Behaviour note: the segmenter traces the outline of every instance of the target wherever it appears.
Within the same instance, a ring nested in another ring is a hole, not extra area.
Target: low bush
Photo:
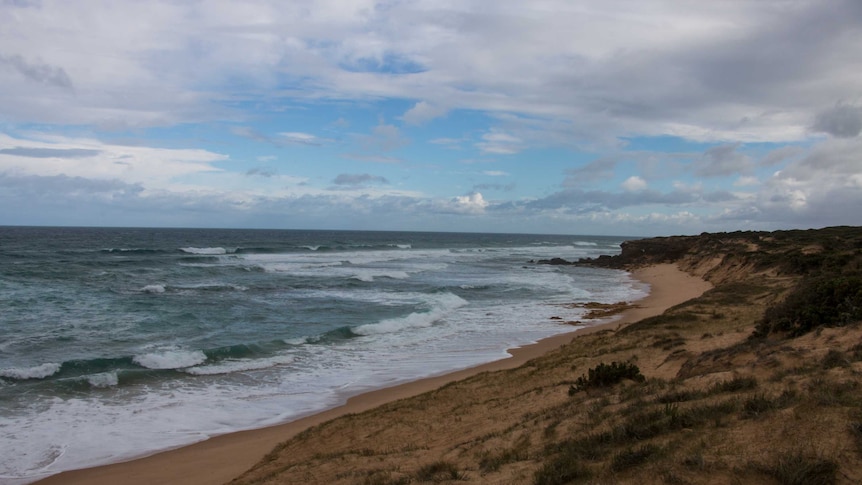
[[[799,453],[785,453],[778,456],[771,464],[756,466],[760,471],[770,476],[783,485],[830,485],[837,482],[837,472],[839,467],[836,462],[822,457]]]
[[[591,388],[612,386],[620,382],[625,379],[633,380],[637,382],[642,382],[646,379],[641,373],[638,367],[631,363],[623,363],[613,362],[610,364],[601,363],[597,366],[588,370],[588,374],[578,378],[574,384],[570,386],[569,395],[573,395],[578,392]]]
[[[660,448],[654,445],[648,444],[635,449],[628,449],[614,455],[611,464],[611,470],[618,472],[641,465],[660,452]]]
[[[575,456],[564,454],[558,456],[545,464],[537,470],[534,476],[534,485],[560,485],[583,482],[591,478],[592,474],[589,469],[583,466]]]
[[[862,319],[862,276],[855,274],[853,275],[824,275],[806,279],[781,302],[767,309],[762,320],[756,325],[754,336],[763,338],[771,333],[783,333],[795,338],[819,327],[842,326]]]
[[[462,478],[461,474],[453,463],[446,461],[437,461],[421,467],[416,473],[416,478],[420,481],[432,481],[436,482],[440,481],[457,480]]]

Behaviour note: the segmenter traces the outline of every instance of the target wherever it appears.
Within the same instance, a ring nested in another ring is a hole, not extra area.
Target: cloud
[[[522,140],[512,135],[495,130],[493,130],[482,135],[482,141],[476,143],[476,147],[480,149],[483,153],[511,155],[519,152],[523,150]]]
[[[270,178],[275,176],[278,174],[273,170],[262,168],[256,167],[244,172],[248,176],[258,176],[266,178]]]
[[[307,133],[301,132],[282,132],[272,136],[267,135],[247,126],[234,126],[229,130],[234,134],[252,140],[266,143],[281,147],[293,145],[321,146],[327,143],[331,142],[331,140]]]
[[[749,176],[740,176],[733,184],[734,186],[741,187],[747,187],[756,186],[760,185],[760,181],[757,177]]]
[[[462,214],[482,214],[489,205],[484,199],[481,193],[478,192],[474,192],[463,196],[458,196],[452,199],[449,204],[446,204],[443,209],[444,212],[452,212]]]
[[[418,102],[402,116],[402,120],[406,123],[412,125],[422,125],[432,120],[445,115],[448,110],[440,106],[429,103],[425,101]]]
[[[333,184],[345,186],[363,186],[370,183],[377,184],[389,184],[389,181],[385,177],[368,174],[340,174],[333,180]]]
[[[10,67],[29,80],[37,83],[65,89],[72,89],[72,82],[65,70],[59,67],[37,62],[29,62],[19,55],[11,56],[0,56],[0,65],[5,65]]]
[[[496,177],[502,177],[508,176],[512,175],[504,171],[494,170],[489,170],[487,171],[483,171],[482,174],[484,175]]]
[[[727,176],[742,173],[749,173],[752,168],[752,161],[750,157],[737,151],[742,146],[738,143],[715,146],[706,150],[695,165],[695,174],[706,177],[714,177]]]
[[[843,104],[839,104],[831,108],[823,111],[818,114],[812,127],[812,131],[825,133],[840,138],[850,138],[858,136],[862,130],[862,108]]]
[[[563,184],[566,187],[573,187],[603,179],[611,179],[614,175],[614,171],[618,161],[615,157],[602,157],[592,161],[584,166],[567,170],[567,174]]]
[[[647,188],[647,182],[639,176],[632,176],[628,178],[621,184],[624,189],[629,192],[634,192],[641,191]]]
[[[792,145],[778,148],[769,152],[769,153],[758,161],[758,166],[767,167],[775,166],[804,154],[805,150],[801,147]]]
[[[69,148],[65,149],[59,148],[29,147],[16,147],[14,148],[0,149],[0,155],[10,155],[33,158],[78,158],[91,157],[101,154],[100,150],[76,148]]]
[[[667,3],[614,0],[576,5],[564,0],[529,3],[508,2],[448,4],[430,1],[291,4],[263,0],[241,5],[156,1],[144,5],[129,1],[96,17],[67,2],[45,3],[41,9],[17,9],[18,22],[6,22],[0,38],[5,66],[19,77],[0,76],[6,117],[21,123],[71,122],[99,126],[148,126],[207,121],[234,121],[245,118],[240,107],[256,106],[263,112],[294,103],[366,102],[384,99],[411,99],[416,104],[402,116],[405,122],[419,124],[442,114],[442,108],[519,116],[566,125],[567,138],[590,142],[639,135],[671,135],[711,141],[780,141],[804,139],[817,108],[856,95],[860,81],[855,46],[860,6],[853,0],[801,0],[791,8],[769,2],[735,2],[732,8],[718,9],[704,2]],[[46,96],[33,90],[33,81],[45,86],[70,86],[73,79],[76,96]],[[490,153],[511,153],[516,148],[485,141]],[[820,122],[818,127],[843,134],[855,131]],[[55,29],[61,18],[65,29]]]
[[[408,145],[411,141],[403,135],[398,127],[394,125],[387,124],[381,119],[369,134],[357,135],[356,137],[362,150],[371,154],[376,155],[380,152],[391,152]]]
[[[314,135],[300,132],[283,132],[278,134],[278,141],[282,143],[315,146],[321,146],[325,140],[323,140]]]
[[[569,213],[584,213],[602,211],[614,211],[630,207],[663,206],[667,207],[717,202],[726,203],[737,199],[735,195],[722,191],[707,192],[695,190],[675,190],[667,193],[646,189],[635,191],[614,192],[595,190],[587,191],[580,189],[567,189],[542,198],[524,202],[513,202],[509,207],[524,207],[534,210],[562,210]]]
[[[515,182],[508,184],[477,184],[473,186],[473,191],[490,190],[505,192],[510,192],[514,190],[516,186]]]
[[[402,158],[385,155],[377,155],[357,153],[346,153],[341,155],[342,157],[355,160],[367,162],[389,164],[400,164],[404,162]]]
[[[36,134],[32,139],[16,138],[0,133],[0,145],[13,146],[14,148],[0,150],[0,172],[45,176],[60,175],[107,180],[114,179],[133,184],[142,183],[149,188],[166,188],[181,178],[221,172],[214,164],[226,160],[227,156],[200,149],[175,149],[111,144],[92,139],[66,137]]]
[[[463,143],[467,140],[460,138],[451,138],[443,137],[429,140],[428,143],[439,145],[449,149],[461,149]]]

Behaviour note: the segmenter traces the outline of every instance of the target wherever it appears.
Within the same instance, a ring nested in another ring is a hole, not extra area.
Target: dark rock
[[[558,265],[571,265],[576,264],[561,258],[556,257],[551,259],[541,259],[536,262],[537,264]]]

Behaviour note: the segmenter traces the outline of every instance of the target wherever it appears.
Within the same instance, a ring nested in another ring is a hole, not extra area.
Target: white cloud
[[[223,171],[214,164],[229,159],[226,155],[199,149],[172,149],[108,144],[92,139],[63,137],[43,135],[29,139],[15,138],[0,133],[0,146],[15,147],[0,152],[0,171],[4,172],[44,176],[64,175],[98,179],[115,179],[130,183],[143,183],[153,187],[166,187],[179,177]],[[77,152],[86,156],[69,157],[69,152]],[[45,156],[55,152],[57,156]]]
[[[453,212],[463,214],[482,214],[488,206],[488,202],[484,200],[482,194],[477,192],[476,192],[462,196],[458,196],[452,199],[450,203],[445,205],[444,208],[446,212]]]
[[[494,130],[482,135],[482,141],[475,144],[483,153],[500,154],[508,155],[517,153],[523,149],[522,140],[512,135]]]
[[[741,176],[732,184],[737,187],[751,187],[760,185],[760,181],[757,177],[751,176]]]
[[[418,102],[402,116],[404,122],[411,125],[422,125],[434,119],[445,115],[448,110],[440,106],[429,103],[425,101]]]
[[[311,134],[299,132],[284,132],[277,134],[279,135],[279,139],[287,143],[294,144],[317,146],[321,145],[326,141]]]
[[[499,171],[489,170],[487,171],[483,171],[482,174],[485,175],[489,176],[498,177],[510,176],[510,174],[506,172],[502,171]]]
[[[631,192],[635,192],[644,190],[647,186],[647,182],[639,176],[631,176],[624,181],[621,185],[625,190]]]
[[[420,100],[404,115],[405,122],[418,124],[443,114],[444,108],[509,113],[569,121],[572,133],[673,134],[702,140],[777,141],[805,138],[813,114],[841,99],[856,97],[862,80],[856,48],[858,2],[835,0],[803,0],[786,9],[781,3],[742,1],[722,9],[705,2],[664,3],[615,0],[599,3],[570,2],[565,0],[443,3],[429,0],[391,4],[368,0],[345,3],[228,2],[180,3],[164,0],[145,3],[88,0],[83,3],[43,2],[36,8],[5,7],[2,13],[0,88],[7,121],[140,126],[236,118],[235,109],[227,107],[234,98],[275,101],[293,98],[356,100],[391,98]],[[814,127],[842,136],[858,132],[856,117],[821,117]],[[491,144],[491,153],[511,153],[514,149]]]

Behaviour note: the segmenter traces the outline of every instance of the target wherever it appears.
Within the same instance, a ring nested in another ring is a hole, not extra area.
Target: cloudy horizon
[[[738,0],[730,2],[588,1],[273,1],[0,0],[0,217],[0,225],[41,225],[395,230],[596,234],[639,236],[862,225],[862,2],[851,0]]]

